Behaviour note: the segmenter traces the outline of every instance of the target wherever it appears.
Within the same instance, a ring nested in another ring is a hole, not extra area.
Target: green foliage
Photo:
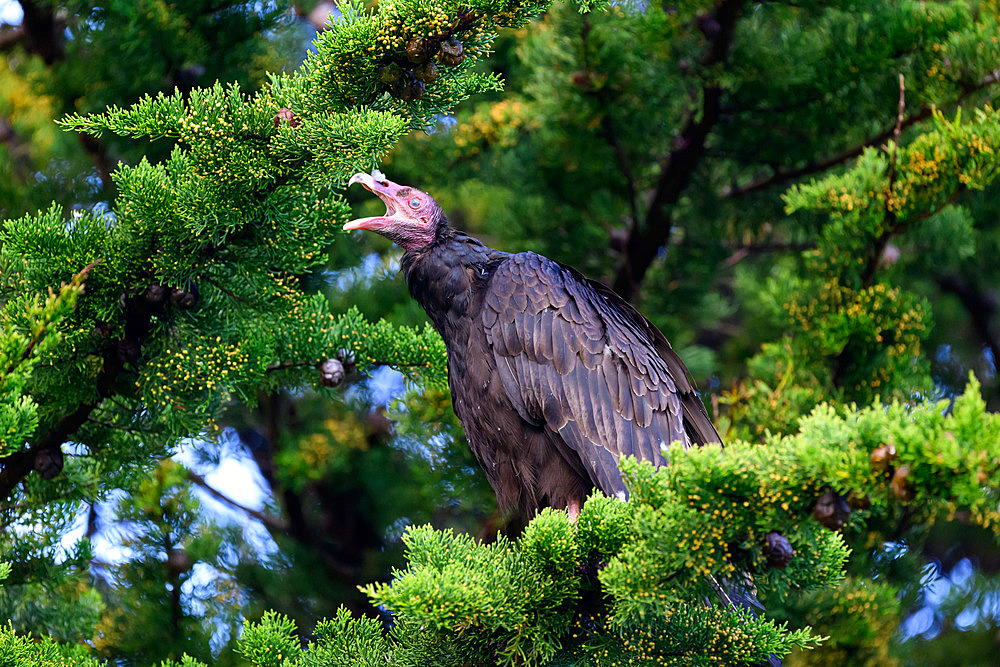
[[[478,544],[473,538],[448,531],[435,531],[428,526],[409,530],[404,537],[410,562],[406,571],[397,572],[392,585],[379,584],[365,588],[372,601],[393,611],[398,623],[396,633],[402,645],[400,653],[403,664],[442,664],[467,656],[474,660],[488,660],[491,655],[508,663],[538,664],[551,658],[561,645],[560,637],[568,627],[573,603],[578,597],[579,563],[571,528],[565,513],[546,511],[525,531],[519,550],[503,537],[488,545]],[[408,655],[411,643],[418,652]]]
[[[430,328],[397,327],[364,317],[350,304],[333,305],[315,286],[349,210],[341,194],[351,173],[369,169],[409,128],[420,127],[475,91],[499,88],[499,77],[473,72],[499,28],[521,25],[544,7],[544,2],[432,6],[411,2],[344,5],[344,18],[323,34],[299,71],[273,75],[260,91],[227,75],[205,88],[191,85],[202,60],[209,58],[207,32],[223,44],[246,40],[230,56],[251,58],[251,71],[274,56],[281,43],[245,39],[278,23],[283,4],[263,10],[242,2],[176,9],[155,1],[128,7],[100,5],[83,18],[70,50],[83,56],[80,45],[97,34],[126,34],[125,49],[134,49],[144,35],[190,31],[190,39],[169,41],[177,72],[151,65],[147,77],[124,99],[142,99],[123,108],[111,92],[121,81],[75,99],[62,127],[90,135],[84,142],[101,162],[121,138],[158,140],[145,156],[101,175],[113,206],[67,208],[59,204],[0,223],[0,304],[4,309],[4,397],[12,397],[2,418],[4,471],[0,484],[4,525],[24,530],[19,544],[0,544],[16,565],[6,606],[21,627],[39,619],[31,605],[54,610],[39,631],[76,604],[77,623],[56,633],[75,638],[93,636],[95,615],[103,611],[87,590],[71,600],[84,552],[59,560],[58,537],[83,502],[96,503],[117,487],[131,493],[116,509],[133,531],[126,540],[134,556],[113,571],[128,586],[109,588],[96,650],[115,660],[176,658],[184,651],[203,660],[213,658],[205,617],[224,625],[247,609],[232,603],[225,562],[211,554],[233,536],[194,519],[199,512],[177,467],[163,466],[146,482],[141,476],[188,437],[218,437],[217,419],[238,399],[253,403],[262,393],[311,388],[329,399],[316,368],[327,359],[341,359],[351,372],[365,373],[379,365],[397,365],[412,384],[444,386],[443,342]],[[446,37],[462,41],[465,58],[458,64],[441,63],[441,76],[416,100],[404,101],[381,81],[380,69],[404,61],[414,39],[435,45]],[[314,448],[305,437],[276,456],[279,479],[297,492],[346,470],[339,453]],[[181,590],[195,564],[218,569],[218,591],[198,590],[202,620],[182,606]],[[78,288],[41,308],[35,298],[92,264],[85,295]],[[363,427],[352,429],[361,454],[371,445]],[[70,79],[91,80],[75,65],[57,68]],[[213,75],[234,64],[228,54],[212,61]],[[147,49],[133,62],[163,56]],[[34,586],[39,577],[53,580],[44,589]],[[380,529],[398,516],[375,520]],[[403,468],[389,452],[382,460]]]
[[[779,614],[779,619],[796,624],[808,624],[816,631],[831,636],[820,651],[793,651],[784,662],[791,667],[801,665],[842,665],[846,663],[870,666],[899,664],[892,653],[893,641],[901,608],[895,587],[884,583],[854,579],[848,579],[831,588],[815,590],[788,597]]]
[[[0,666],[5,667],[100,667],[107,664],[87,656],[87,647],[59,644],[47,637],[36,640],[15,634],[13,627],[9,622],[6,626],[0,626]]]
[[[189,656],[185,655],[179,661],[171,660],[166,660],[161,663],[159,667],[206,667],[205,664]]]
[[[951,388],[931,381],[926,342],[959,346],[954,324],[969,318],[928,286],[973,275],[989,288],[995,281],[997,113],[987,105],[999,53],[996,3],[855,2],[614,4],[555,7],[482,70],[498,28],[523,27],[547,2],[349,2],[299,70],[269,76],[282,41],[244,38],[279,25],[283,4],[143,2],[67,4],[74,37],[49,83],[40,57],[11,57],[0,79],[0,113],[15,131],[0,156],[16,184],[40,172],[46,185],[28,194],[0,185],[1,206],[16,218],[0,224],[0,458],[2,556],[13,564],[0,603],[22,630],[85,638],[103,612],[101,655],[191,666],[233,659],[208,647],[209,622],[233,627],[266,605],[310,609],[294,622],[273,612],[246,627],[239,652],[253,664],[735,664],[786,654],[799,664],[890,664],[900,653],[891,635],[920,590],[921,548],[943,523],[996,536],[1000,428],[972,385],[953,405],[924,401]],[[336,230],[349,214],[342,192],[351,173],[373,167],[410,129],[429,129],[393,157],[394,178],[433,190],[455,222],[516,250],[531,247],[630,290],[698,375],[719,374],[718,417],[728,447],[670,452],[671,466],[661,472],[627,461],[631,500],[590,497],[575,524],[559,512],[543,512],[517,541],[480,542],[456,531],[407,530],[408,564],[364,591],[394,616],[392,630],[343,610],[317,627],[308,650],[300,650],[301,618],[349,597],[339,590],[376,576],[401,548],[392,539],[409,523],[462,526],[489,511],[444,390],[444,347],[432,329],[409,326],[414,307],[357,257],[379,243],[344,244]],[[268,526],[301,539],[317,567],[294,581],[272,562],[241,569],[258,600],[245,607],[219,553],[236,550],[244,567],[253,557],[234,534],[200,521],[183,469],[166,464],[145,482],[140,478],[184,438],[205,437],[201,452],[217,452],[218,420],[239,402],[293,406],[267,414],[270,457],[258,460],[277,498],[343,509],[335,521]],[[135,530],[105,610],[85,584],[87,544],[65,558],[57,544],[73,513],[116,487],[131,491],[117,509]],[[396,403],[397,432],[377,433],[352,375],[348,401],[332,410],[318,402],[343,392],[319,386],[318,364],[337,357],[363,372],[391,364],[428,391]],[[39,120],[68,112],[63,124],[104,142],[86,151],[99,168],[142,150],[93,187],[51,158],[78,144]],[[465,57],[411,99],[388,81],[396,70],[408,72],[446,36],[463,42]],[[218,572],[218,588],[193,595],[207,608],[199,621],[178,606],[180,585],[191,577],[178,555]],[[17,637],[11,629],[2,638],[16,664],[58,664],[71,649]],[[810,518],[830,493],[854,509],[838,533]],[[439,119],[470,94],[500,92],[495,70],[506,73],[511,93],[459,111],[450,130]],[[54,480],[29,472],[52,444],[72,443]],[[768,611],[756,617],[715,602],[755,589]],[[23,216],[54,189],[61,202],[115,201],[111,209],[55,205]],[[781,568],[765,546],[774,532],[786,538],[795,555]],[[900,74],[906,82],[905,122],[892,142]],[[83,288],[51,292],[96,260]],[[633,263],[636,248],[654,251],[646,268]],[[362,517],[364,540],[340,528]],[[818,179],[778,196],[800,174]],[[961,366],[983,346],[965,341]],[[34,147],[29,162],[17,157],[25,139]],[[129,57],[101,57],[124,44]],[[137,150],[128,138],[158,140]],[[980,109],[952,114],[957,102]]]
[[[346,609],[340,608],[334,620],[324,620],[317,625],[313,633],[316,640],[302,656],[297,664],[303,667],[376,667],[384,663],[384,657],[388,652],[389,643],[383,633],[383,629],[380,622],[371,618],[354,619]]]
[[[83,282],[89,269],[76,274],[69,283],[62,286],[57,293],[50,289],[44,301],[29,294],[17,301],[5,303],[0,315],[0,400],[0,456],[10,454],[31,438],[38,425],[38,406],[26,392],[26,386],[33,369],[41,358],[59,343],[58,323],[70,313],[83,290]]]
[[[105,592],[106,605],[94,643],[96,653],[114,662],[128,661],[148,665],[158,664],[161,660],[193,657],[219,665],[233,663],[232,646],[247,609],[233,583],[234,565],[226,554],[225,543],[242,538],[241,531],[235,528],[228,531],[204,518],[204,509],[192,490],[189,471],[172,460],[166,460],[130,494],[121,498],[116,507],[116,521],[112,529],[121,536],[116,546],[131,555],[125,562],[107,566],[107,579],[119,584]],[[202,608],[201,614],[185,613],[193,606]],[[217,640],[215,647],[208,645],[210,636]],[[181,590],[189,591],[182,601]]]
[[[430,328],[416,329],[365,320],[355,308],[337,314],[323,295],[302,287],[301,280],[320,269],[348,211],[340,192],[352,172],[370,167],[408,128],[447,108],[488,82],[470,69],[486,49],[496,28],[521,24],[542,5],[449,6],[429,12],[419,3],[384,4],[375,9],[347,8],[346,18],[320,37],[316,50],[298,72],[273,77],[266,88],[248,95],[235,83],[149,95],[127,109],[114,106],[98,116],[70,115],[63,126],[95,136],[167,138],[174,146],[165,161],[122,164],[111,174],[118,191],[113,211],[66,211],[59,205],[0,224],[0,301],[4,308],[4,372],[3,455],[18,464],[0,484],[0,493],[22,511],[60,497],[64,509],[81,499],[94,500],[116,487],[136,488],[139,473],[169,452],[183,437],[216,435],[215,421],[234,398],[254,399],[259,391],[319,385],[318,364],[340,356],[363,372],[376,365],[399,365],[410,380],[441,385],[444,377],[444,346]],[[402,103],[379,86],[377,72],[384,63],[403,56],[412,38],[439,38],[442,31],[465,41],[465,61],[447,71],[420,102]],[[41,309],[30,299],[93,264],[79,307],[69,312],[80,286]],[[53,483],[29,475],[45,442],[44,457],[54,458]],[[75,456],[66,462],[59,448],[65,441],[75,442]],[[167,23],[180,18],[159,5],[155,15]],[[357,49],[358,39],[370,40],[371,49]]]
[[[322,296],[302,294],[293,277],[317,269],[347,212],[337,189],[352,172],[370,166],[410,125],[403,107],[393,104],[380,111],[374,100],[390,97],[361,75],[399,52],[410,39],[445,28],[466,39],[466,61],[435,85],[437,103],[425,102],[414,114],[435,113],[466,95],[449,82],[472,80],[468,68],[489,41],[493,27],[518,24],[537,8],[491,7],[489,16],[476,8],[445,7],[419,28],[407,27],[423,9],[403,3],[368,12],[356,6],[318,41],[317,50],[298,73],[278,77],[258,95],[245,96],[235,84],[147,98],[126,110],[115,107],[97,116],[72,116],[65,125],[100,137],[105,132],[131,136],[168,137],[180,142],[165,163],[122,166],[113,174],[120,193],[112,216],[79,212],[68,226],[59,208],[5,223],[0,238],[7,299],[23,291],[40,290],[86,263],[101,259],[91,276],[83,309],[65,328],[66,344],[49,352],[50,372],[35,375],[29,391],[55,415],[72,402],[93,403],[103,423],[157,434],[160,446],[206,428],[230,396],[252,396],[259,387],[301,382],[301,369],[335,356],[343,348],[352,351],[362,371],[372,363],[400,365],[411,378],[441,382],[444,356],[440,341],[427,328],[422,332],[366,322],[353,311],[335,316]],[[92,380],[113,382],[121,364],[109,359],[118,355],[139,374],[133,391],[119,386],[125,408],[96,405]],[[62,384],[70,374],[76,393],[57,401],[53,393],[56,367]],[[359,35],[371,41],[374,51],[354,49]],[[362,89],[371,108],[356,108]],[[281,106],[293,108],[291,119],[278,117]],[[83,439],[109,437],[107,428]],[[114,457],[115,445],[99,448]],[[162,306],[165,290],[173,303]],[[360,87],[344,87],[348,77]]]
[[[998,487],[996,458],[1000,453],[1000,422],[995,414],[987,412],[974,379],[949,410],[948,401],[910,406],[897,402],[839,415],[831,406],[820,406],[801,422],[798,434],[769,437],[764,445],[742,442],[731,443],[724,451],[706,447],[682,453],[672,449],[671,465],[657,477],[631,475],[643,495],[666,499],[676,492],[693,511],[679,530],[668,531],[679,543],[681,555],[693,550],[692,561],[671,564],[725,572],[712,568],[735,544],[749,551],[750,567],[763,571],[764,560],[757,544],[764,533],[775,530],[788,535],[800,558],[809,549],[846,556],[841,547],[804,535],[801,541],[788,532],[811,513],[825,487],[853,499],[860,508],[852,516],[852,522],[865,522],[867,532],[904,514],[912,525],[926,528],[960,509],[968,514],[967,521],[996,531],[998,517],[995,499]],[[810,575],[792,569],[768,572],[768,590],[786,591],[815,579],[816,584],[835,584],[841,575],[838,567],[825,572],[820,564],[832,562],[827,556],[805,556]],[[709,511],[720,519],[706,529],[702,522]],[[736,526],[749,531],[743,535],[724,532]],[[775,577],[789,576],[788,587]]]
[[[834,640],[820,658],[822,664],[887,664],[892,660],[886,646],[900,608],[893,586],[844,578],[842,568],[849,551],[841,534],[820,525],[812,516],[819,496],[829,489],[861,501],[842,534],[875,529],[905,514],[913,536],[960,507],[969,520],[1000,536],[995,491],[1000,485],[1000,418],[986,411],[974,380],[949,413],[944,404],[874,406],[843,415],[824,405],[804,419],[795,435],[771,436],[764,446],[739,441],[727,447],[670,448],[670,466],[659,469],[629,459],[622,464],[631,496],[627,503],[597,495],[589,498],[575,524],[562,512],[543,510],[515,543],[501,536],[488,545],[449,530],[413,527],[404,536],[409,564],[388,584],[371,584],[364,589],[372,601],[393,614],[393,632],[382,635],[373,619],[353,620],[346,610],[316,628],[316,642],[300,656],[287,646],[293,629],[289,621],[271,616],[245,633],[241,650],[262,665],[364,664],[441,665],[469,662],[546,665],[595,664],[755,664],[770,655],[808,648],[822,640],[806,624],[832,629],[863,643],[862,651]],[[749,588],[780,609],[776,619],[766,619],[737,608],[702,603],[719,595],[720,582],[730,593]],[[764,536],[776,532],[785,536],[795,552],[784,567],[769,561]],[[876,454],[889,440],[895,447],[888,469]],[[806,654],[792,653],[792,664],[812,663]]]
[[[81,637],[89,637],[95,635],[106,606],[100,594],[89,585],[89,577],[80,568],[80,559],[74,558],[73,568],[64,567],[60,568],[48,567],[50,579],[46,581],[25,583],[14,583],[0,587],[0,615],[7,619],[16,619],[20,628],[27,629],[36,637],[44,636],[60,642],[75,642]],[[30,573],[31,579],[37,579],[44,572],[34,571]],[[20,555],[12,553],[12,558]]]
[[[804,253],[800,266],[780,265],[771,270],[764,295],[757,297],[791,336],[780,342],[767,342],[749,363],[751,384],[735,388],[725,401],[734,407],[731,417],[741,435],[759,435],[765,430],[787,433],[797,417],[829,395],[864,404],[878,398],[903,398],[933,394],[927,362],[921,359],[921,342],[929,336],[933,325],[928,300],[893,283],[898,273],[885,271],[888,239],[904,239],[912,233],[915,246],[931,246],[925,260],[939,272],[942,265],[964,262],[973,252],[974,237],[969,211],[951,204],[963,190],[981,190],[996,180],[1000,122],[993,108],[976,109],[973,122],[962,122],[960,111],[949,121],[939,112],[933,113],[933,128],[904,146],[889,145],[880,150],[868,148],[851,168],[805,185],[796,185],[784,196],[787,212],[820,211],[829,221],[819,234],[816,248]],[[941,238],[954,238],[954,244],[940,244]]]
[[[295,635],[295,623],[272,612],[266,612],[259,623],[249,624],[245,627],[239,645],[238,652],[254,667],[278,667],[296,659],[301,651],[298,640]]]
[[[130,2],[69,0],[37,3],[29,12],[29,30],[6,44],[4,64],[0,68],[0,109],[12,132],[0,150],[0,163],[9,176],[0,187],[0,205],[6,218],[47,206],[52,200],[85,207],[92,203],[109,201],[115,193],[108,173],[120,158],[132,164],[145,154],[155,161],[162,157],[162,147],[120,141],[92,142],[59,131],[54,120],[68,113],[88,113],[178,86],[184,91],[219,80],[251,88],[259,86],[268,71],[280,69],[292,50],[288,11],[291,3],[280,0],[262,5],[244,0],[198,1],[171,4],[156,0]]]

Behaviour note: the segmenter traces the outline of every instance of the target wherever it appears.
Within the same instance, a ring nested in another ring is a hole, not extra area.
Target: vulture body
[[[542,507],[567,508],[573,516],[593,488],[624,498],[626,491],[616,462],[628,454],[661,466],[666,446],[677,440],[688,446],[721,441],[682,363],[660,331],[609,288],[589,280],[571,268],[531,252],[511,254],[491,249],[472,237],[450,227],[438,204],[424,192],[392,183],[378,172],[352,176],[386,203],[387,215],[350,221],[344,229],[368,229],[382,234],[403,247],[402,268],[411,294],[423,307],[446,343],[450,386],[455,410],[466,431],[468,441],[497,496],[500,508],[528,517]]]

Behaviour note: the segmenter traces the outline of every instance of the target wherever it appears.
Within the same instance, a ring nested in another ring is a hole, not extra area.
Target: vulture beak
[[[378,170],[373,170],[372,174],[360,173],[354,174],[349,181],[349,186],[358,183],[379,197],[387,207],[385,215],[354,219],[345,224],[343,230],[348,231],[362,229],[376,232],[388,238],[405,249],[410,250],[426,246],[434,241],[438,224],[442,219],[442,212],[436,201],[428,195],[411,187],[399,185],[390,181]]]
[[[348,186],[358,183],[377,196],[386,204],[386,215],[355,219],[350,221],[343,226],[344,231],[350,231],[359,229],[379,232],[381,228],[393,223],[393,218],[400,208],[395,194],[400,188],[400,186],[386,179],[380,171],[374,169],[373,174],[359,173],[354,174],[349,181]]]

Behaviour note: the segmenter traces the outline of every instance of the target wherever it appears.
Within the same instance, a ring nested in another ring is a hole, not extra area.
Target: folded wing
[[[630,455],[662,466],[665,447],[676,440],[688,446],[721,441],[687,375],[685,367],[658,330],[610,289],[588,280],[574,270],[533,253],[519,253],[502,262],[490,280],[482,312],[483,325],[504,389],[520,417],[559,436],[580,459],[595,485],[608,495],[625,493],[617,463],[620,457]]]

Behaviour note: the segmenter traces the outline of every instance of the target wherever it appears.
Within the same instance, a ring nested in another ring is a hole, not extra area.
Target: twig
[[[862,276],[862,284],[867,287],[873,280],[886,245],[888,241],[899,229],[899,225],[895,211],[891,208],[892,194],[896,180],[898,146],[905,113],[905,86],[904,75],[899,73],[899,97],[897,118],[893,133],[893,142],[889,156],[888,175],[888,182],[883,196],[885,207],[885,229],[879,236],[875,243]]]
[[[218,500],[235,508],[258,520],[266,526],[274,530],[284,533],[288,532],[288,525],[284,522],[277,518],[247,507],[230,498],[207,483],[204,477],[192,471],[188,471],[188,477],[195,484],[206,491],[210,495]]]
[[[318,363],[314,361],[300,361],[296,362],[288,361],[268,365],[265,370],[267,372],[273,372],[290,368],[297,367],[315,366]]]
[[[224,287],[211,278],[207,276],[202,276],[203,280],[204,280],[235,300],[241,303],[246,303],[245,299],[237,295],[228,289]]]
[[[865,268],[861,276],[862,285],[867,288],[874,279],[878,266],[888,241],[893,235],[899,231],[900,226],[896,214],[891,207],[892,193],[896,178],[896,167],[899,139],[904,122],[905,108],[905,86],[904,75],[899,73],[899,97],[897,117],[893,132],[893,143],[889,155],[888,182],[883,195],[885,210],[885,228],[876,240],[872,248]],[[844,347],[836,357],[831,370],[832,382],[839,386],[851,360],[847,352],[848,348]]]
[[[799,168],[775,173],[771,176],[759,179],[740,187],[724,189],[722,193],[724,197],[735,199],[812,174],[824,171],[861,155],[866,148],[879,145],[892,136],[898,136],[896,127],[901,130],[930,118],[933,112],[933,107],[924,107],[918,112],[900,122],[898,118],[895,126],[865,140],[858,145],[843,151],[827,159],[812,163]],[[949,106],[957,105],[970,95],[983,89],[1000,82],[1000,69],[991,73],[974,84],[963,89],[961,93],[949,103]]]
[[[132,433],[151,433],[151,430],[144,428],[138,428],[122,426],[107,422],[88,416],[87,421],[103,427],[120,430]]]

